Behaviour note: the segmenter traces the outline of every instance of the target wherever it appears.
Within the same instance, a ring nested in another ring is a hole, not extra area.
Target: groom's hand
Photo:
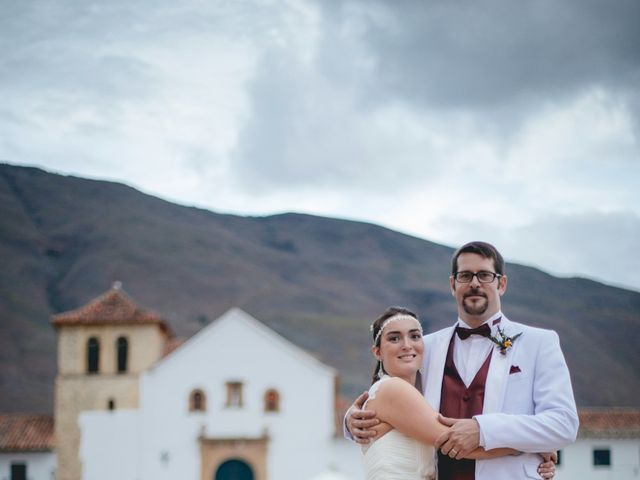
[[[438,420],[444,425],[450,427],[448,431],[444,433],[436,440],[435,447],[439,449],[444,455],[448,455],[450,458],[461,459],[468,455],[479,446],[480,436],[480,430],[478,422],[474,419],[453,419],[439,415]]]
[[[544,479],[550,479],[554,478],[556,469],[555,470],[555,465],[558,459],[557,456],[557,452],[547,452],[545,453],[541,453],[539,454],[542,459],[542,463],[539,465],[537,470],[539,475]]]
[[[380,423],[379,421],[375,416],[376,415],[375,411],[369,410],[362,410],[364,403],[368,397],[368,392],[363,392],[354,402],[350,408],[347,417],[347,428],[357,443],[364,444],[368,444],[370,440],[377,433],[371,428]]]
[[[554,452],[547,452],[538,454],[542,457],[542,458],[545,463],[549,463],[550,462],[554,464],[557,464],[558,458],[557,451],[552,451]]]

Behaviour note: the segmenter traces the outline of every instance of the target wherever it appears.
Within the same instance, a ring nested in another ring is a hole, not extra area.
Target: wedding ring
[[[451,452],[455,455],[453,456],[457,455],[458,451],[457,453],[457,450],[452,449]]]

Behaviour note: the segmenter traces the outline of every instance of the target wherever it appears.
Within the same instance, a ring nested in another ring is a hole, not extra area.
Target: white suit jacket
[[[568,369],[561,350],[558,336],[554,331],[540,329],[509,321],[504,315],[499,325],[509,337],[522,332],[505,355],[501,354],[498,347],[494,348],[485,387],[485,394],[482,414],[475,417],[480,425],[486,449],[509,447],[525,452],[545,452],[557,450],[575,441],[578,428],[578,418]],[[435,410],[439,410],[444,367],[450,340],[454,332],[453,326],[425,336],[425,360],[423,380],[425,398]],[[524,453],[517,456],[509,456],[488,460],[479,460],[476,464],[476,480],[503,480],[540,478],[536,471],[541,459],[535,453]]]

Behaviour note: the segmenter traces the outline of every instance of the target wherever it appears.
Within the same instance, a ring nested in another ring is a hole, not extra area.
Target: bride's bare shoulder
[[[375,398],[370,401],[370,408],[375,411],[378,419],[391,425],[397,428],[401,425],[407,412],[421,412],[427,405],[421,393],[410,383],[400,378],[395,377],[389,378],[380,385]]]
[[[403,379],[396,377],[389,378],[380,385],[378,389],[378,396],[383,399],[388,398],[394,398],[398,396],[422,397],[421,393],[412,385]]]

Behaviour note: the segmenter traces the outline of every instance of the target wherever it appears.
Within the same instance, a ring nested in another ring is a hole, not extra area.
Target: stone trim
[[[215,478],[215,474],[219,467],[225,462],[229,460],[236,459],[246,462],[251,468],[254,474],[254,480],[267,480],[267,450],[269,438],[265,433],[262,437],[256,438],[235,437],[233,438],[208,438],[201,435],[199,438],[201,458],[201,480],[210,480]]]

